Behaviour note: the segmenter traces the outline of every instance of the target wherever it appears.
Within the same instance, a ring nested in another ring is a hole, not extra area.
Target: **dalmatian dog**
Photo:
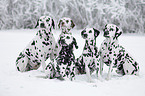
[[[57,58],[56,57],[56,62],[58,62],[53,65],[54,64],[48,64],[48,66],[46,68],[47,71],[50,70],[49,72],[51,71],[52,76],[51,76],[53,79],[53,75],[54,76],[59,79],[64,80],[67,78],[71,79],[69,80],[74,80],[75,74],[75,62],[74,64],[75,59],[74,52],[73,54],[74,46],[77,50],[78,48],[77,43],[75,38],[70,34],[65,34],[61,35],[61,36],[58,42],[58,43],[61,47],[61,49]]]
[[[87,81],[92,82],[91,76],[91,72],[92,74],[95,70],[96,72],[99,80],[100,76],[100,69],[98,49],[96,46],[96,40],[97,36],[101,33],[96,29],[92,28],[85,28],[81,33],[81,34],[83,38],[84,40],[85,38],[85,44],[82,54],[79,58],[76,59],[76,64],[78,71],[81,74],[85,74],[86,72],[88,79],[89,80]]]
[[[64,17],[60,19],[58,25],[58,27],[62,30],[60,35],[59,36],[58,40],[59,42],[60,38],[61,37],[65,34],[71,34],[72,35],[71,31],[69,31],[75,27],[75,25],[72,19],[71,19],[67,17]],[[54,52],[56,52],[54,54],[56,58],[58,56],[61,49],[61,46],[58,44],[58,41],[55,46]],[[53,63],[55,62],[50,62]]]
[[[54,21],[51,17],[47,16],[43,16],[41,17],[39,18],[41,19],[38,19],[36,27],[39,27],[39,30],[36,35],[29,43],[19,55],[17,59],[16,60],[16,66],[18,71],[23,72],[33,70],[35,70],[39,68],[42,63],[42,65],[44,71],[46,66],[45,62],[50,56],[50,59],[54,59],[53,49],[55,48],[55,40],[51,31],[53,27],[54,29],[55,27]]]
[[[111,78],[111,74],[112,68],[116,68],[117,70],[115,71],[119,74],[124,75],[139,75],[139,66],[138,64],[125,49],[125,48],[119,45],[118,41],[118,37],[122,34],[122,30],[117,26],[113,24],[109,24],[105,25],[105,27],[103,31],[104,31],[104,36],[106,39],[102,42],[100,50],[100,55],[101,71],[101,75],[102,73],[104,62],[108,67],[109,65],[109,69],[108,74],[106,79],[109,80]]]
[[[72,19],[71,19],[67,17],[64,17],[60,19],[58,25],[58,27],[62,30],[60,35],[59,36],[57,44],[56,42],[55,51],[56,59],[48,64],[46,68],[46,74],[48,78],[52,79],[56,77],[60,77],[60,75],[59,73],[61,72],[56,72],[57,69],[57,71],[59,70],[55,67],[58,65],[59,67],[61,63],[60,62],[59,63],[60,59],[57,59],[61,57],[60,52],[62,55],[62,49],[64,49],[63,45],[62,47],[63,43],[60,43],[61,40],[62,42],[66,40],[68,41],[66,42],[70,41],[70,44],[75,44],[76,40],[75,39],[72,35],[71,31],[69,31],[75,27],[75,25]],[[73,56],[71,57],[68,58],[73,58],[74,55],[73,54],[74,53],[68,53],[66,54],[71,54],[70,56]],[[72,62],[71,60],[70,62],[66,62],[69,64],[73,63]],[[61,76],[64,77],[65,72],[63,72],[63,76],[62,74]],[[66,38],[66,37],[70,37],[71,39]],[[74,66],[73,64],[70,66]],[[73,37],[73,42],[72,40]],[[77,49],[77,44],[76,47]],[[62,59],[65,60],[67,59]],[[71,48],[70,50],[72,50]],[[71,78],[73,78],[72,76]],[[65,38],[67,39],[64,39]],[[71,43],[72,42],[74,43]]]
[[[75,25],[72,19],[71,19],[67,17],[64,17],[60,19],[58,25],[58,27],[62,30],[60,35],[59,36],[58,42],[60,39],[60,37],[63,37],[61,35],[67,34],[71,34],[72,35],[71,31],[69,31],[75,27]],[[56,43],[56,49],[55,47],[56,56],[58,56],[61,49],[61,45],[60,47],[58,43]]]
[[[59,45],[62,47],[60,53],[59,51],[59,56],[57,58],[57,72],[63,77],[69,77],[72,81],[75,75],[75,62],[74,64],[75,57],[73,51],[75,46],[76,49],[78,49],[77,43],[75,38],[70,34],[65,34],[61,36],[59,41]]]

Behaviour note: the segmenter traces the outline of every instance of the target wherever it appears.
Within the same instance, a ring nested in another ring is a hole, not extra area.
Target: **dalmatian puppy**
[[[56,54],[54,54],[56,58],[58,57],[60,52],[62,48],[62,47],[59,43],[59,42],[61,39],[65,34],[70,35],[72,35],[71,31],[69,31],[75,27],[75,25],[72,19],[71,19],[67,17],[64,17],[59,20],[58,27],[62,30],[60,35],[59,36],[58,41],[55,46],[54,53]],[[46,76],[51,79],[55,78],[53,77],[59,77],[57,76],[56,76],[55,72],[56,74],[55,70],[58,70],[54,68],[57,68],[55,66],[57,65],[57,61],[56,63],[57,60],[53,60],[55,61],[52,61],[47,65],[46,70]]]
[[[72,35],[71,31],[69,31],[75,27],[74,21],[73,23],[73,20],[67,17],[64,17],[59,20],[58,27],[62,30],[60,36],[59,34],[59,39],[58,39],[59,41],[61,36],[62,38],[62,35],[67,34],[71,34]],[[61,45],[60,47],[57,41],[55,51],[56,52],[56,56],[58,56],[61,49]]]
[[[76,65],[78,70],[80,74],[85,74],[86,72],[88,79],[89,80],[87,81],[92,82],[91,75],[92,72],[96,71],[98,78],[100,78],[100,72],[99,59],[98,48],[96,46],[96,40],[97,36],[101,33],[96,29],[92,28],[85,28],[81,33],[81,34],[83,38],[84,40],[85,38],[85,44],[82,54],[79,58],[76,59]]]
[[[55,74],[55,77],[60,79],[62,80],[68,78],[71,80],[74,80],[75,74],[75,62],[74,64],[75,59],[74,52],[73,54],[74,46],[77,50],[78,48],[77,43],[75,38],[70,34],[63,34],[63,36],[62,34],[58,43],[61,47],[61,49],[59,53],[59,55],[56,59],[57,64],[55,66],[49,65],[46,67],[52,70],[50,71],[56,72],[52,74],[54,75]]]
[[[69,31],[75,27],[75,25],[73,21],[71,21],[73,20],[67,17],[63,17],[63,18],[59,20],[58,26],[62,31],[60,35],[59,36],[58,41],[61,39],[59,38],[61,37],[65,34],[71,34],[72,35],[71,31]],[[54,54],[56,58],[58,56],[61,49],[61,47],[57,42],[55,46],[54,52],[56,52]],[[53,63],[55,62],[50,62]]]
[[[42,66],[44,71],[46,66],[45,62],[50,56],[50,59],[54,59],[53,49],[55,48],[55,40],[51,31],[55,26],[54,21],[51,17],[47,16],[43,16],[41,17],[39,18],[41,19],[38,19],[36,27],[39,27],[40,28],[36,35],[24,49],[19,55],[17,59],[16,58],[16,63],[17,69],[18,71],[23,72],[33,70],[35,70],[39,68],[42,63]]]
[[[116,72],[119,74],[124,75],[139,75],[139,66],[138,64],[128,52],[123,47],[119,45],[118,41],[118,37],[122,34],[122,30],[117,27],[116,25],[112,24],[109,24],[105,25],[105,27],[103,31],[104,31],[104,36],[106,39],[102,42],[100,50],[100,59],[101,67],[102,71],[101,69],[101,75],[102,73],[104,62],[108,67],[109,65],[109,69],[108,74],[106,79],[109,80],[111,78],[111,74],[112,68],[117,68]]]

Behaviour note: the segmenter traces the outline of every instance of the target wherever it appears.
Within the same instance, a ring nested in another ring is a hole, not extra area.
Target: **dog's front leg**
[[[104,57],[100,56],[100,74],[102,77],[103,73],[103,66],[104,68],[103,58]]]
[[[91,84],[92,81],[90,73],[90,70],[88,66],[90,62],[91,61],[87,58],[83,59],[85,60],[85,66],[86,74],[88,79],[88,83],[89,81]]]
[[[42,64],[43,72],[45,72],[46,65],[45,60],[42,60]]]
[[[42,65],[43,71],[44,73],[45,71],[46,65],[44,57],[44,55],[39,58]]]
[[[109,67],[109,69],[106,80],[110,80],[110,79],[111,75],[110,77],[111,73],[113,64],[111,63]]]
[[[116,61],[114,60],[113,59],[113,54],[110,55],[111,63],[112,64],[110,64],[107,76],[106,80],[110,80],[111,78],[111,74],[114,62]]]
[[[101,68],[100,59],[98,58],[94,58],[95,62],[95,67],[96,65],[95,70],[96,68],[96,74],[98,78],[98,80],[102,81]]]

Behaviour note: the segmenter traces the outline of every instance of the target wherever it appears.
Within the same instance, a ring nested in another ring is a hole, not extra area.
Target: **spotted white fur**
[[[77,57],[76,64],[77,68],[79,73],[82,74],[86,73],[88,78],[88,82],[92,82],[91,75],[92,72],[95,71],[96,71],[96,73],[99,79],[101,79],[100,74],[100,70],[99,59],[98,48],[96,46],[96,39],[100,32],[96,29],[92,28],[85,28],[81,33],[81,34],[83,38],[84,40],[85,38],[85,44],[82,54],[78,59]]]
[[[54,22],[52,18],[48,16],[42,16],[37,22],[36,28],[37,27],[39,27],[39,30],[35,36],[24,49],[19,55],[16,61],[16,64],[18,71],[24,72],[26,71],[35,70],[39,68],[42,63],[42,65],[44,71],[46,66],[45,62],[50,56],[50,59],[54,59],[54,50],[53,50],[55,47],[55,40],[53,35],[51,31],[54,27],[54,25],[55,27]]]
[[[102,69],[101,72],[102,75],[103,65],[105,64],[110,67],[109,68],[108,74],[106,79],[109,80],[111,78],[111,74],[112,68],[117,68],[116,72],[119,74],[124,75],[128,74],[135,75],[139,75],[139,66],[138,64],[130,54],[126,51],[124,47],[120,46],[118,42],[118,37],[122,34],[122,30],[117,26],[113,24],[107,24],[104,29],[103,32],[104,30],[104,37],[106,37],[106,39],[102,42],[100,50],[100,58],[101,68]]]

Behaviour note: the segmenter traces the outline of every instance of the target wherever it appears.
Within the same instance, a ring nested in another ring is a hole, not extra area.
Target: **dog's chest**
[[[85,44],[84,50],[83,51],[83,55],[87,57],[91,57],[89,56],[93,57],[94,54],[97,53],[97,47],[95,45],[91,44]]]
[[[65,39],[65,43],[68,45],[69,45],[73,42],[73,38],[69,38],[71,39]]]
[[[106,64],[110,64],[112,59],[114,60],[118,59],[118,56],[120,52],[120,50],[124,49],[120,46],[119,45],[117,42],[111,42],[113,43],[109,42],[104,42],[101,48],[102,48],[101,51],[101,57],[102,57],[104,62],[106,62]]]

